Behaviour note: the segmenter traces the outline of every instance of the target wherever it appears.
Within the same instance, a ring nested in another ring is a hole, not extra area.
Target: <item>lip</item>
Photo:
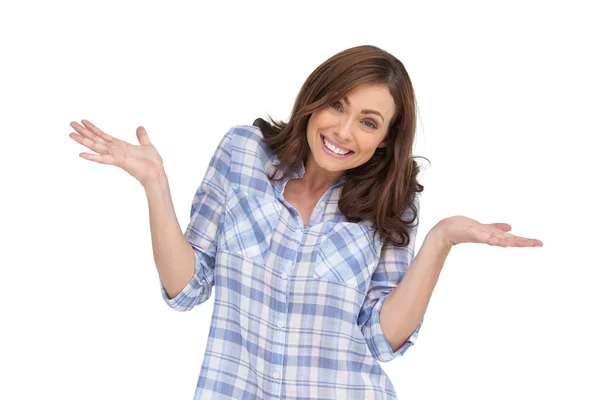
[[[332,141],[327,138],[328,141],[333,144],[337,147],[344,150],[349,150],[352,152],[344,155],[340,155],[333,152],[326,147],[323,141],[323,139],[324,135],[320,134],[320,139],[321,147],[325,153],[331,157],[342,159],[346,158],[350,156],[355,153],[351,150],[337,145],[338,144]]]
[[[322,134],[319,135],[328,139],[326,140],[335,146],[336,147],[345,151],[352,151],[351,149],[347,148],[346,148],[335,141],[327,137],[326,137]]]

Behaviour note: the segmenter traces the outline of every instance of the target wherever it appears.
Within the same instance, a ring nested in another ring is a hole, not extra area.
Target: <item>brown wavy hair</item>
[[[316,68],[306,80],[297,96],[288,122],[276,121],[268,115],[270,123],[261,118],[256,119],[253,125],[258,126],[263,134],[263,141],[269,145],[281,161],[268,177],[273,180],[283,170],[282,175],[277,180],[282,180],[292,174],[307,157],[310,152],[306,131],[309,119],[312,113],[337,101],[353,89],[362,85],[386,84],[395,103],[395,111],[384,140],[386,147],[377,149],[371,159],[362,165],[345,171],[345,179],[338,204],[339,208],[349,222],[372,221],[375,233],[379,233],[384,245],[407,246],[410,240],[409,230],[418,224],[418,214],[414,196],[424,190],[424,186],[416,182],[420,169],[411,151],[415,138],[417,105],[412,83],[404,66],[397,58],[376,46],[363,45],[344,50],[332,56]],[[410,206],[412,218],[403,220],[403,213]]]

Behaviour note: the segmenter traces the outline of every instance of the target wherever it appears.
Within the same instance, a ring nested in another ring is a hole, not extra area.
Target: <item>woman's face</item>
[[[395,104],[387,86],[383,85],[358,86],[341,99],[313,113],[309,119],[307,129],[307,138],[311,153],[307,162],[314,163],[327,172],[341,172],[364,164],[372,157],[377,147],[385,147],[384,140],[395,109]]]

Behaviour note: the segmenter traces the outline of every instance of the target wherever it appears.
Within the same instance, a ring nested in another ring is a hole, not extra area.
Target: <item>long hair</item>
[[[419,223],[412,224],[418,216],[415,196],[424,190],[424,186],[416,182],[420,169],[412,153],[416,130],[416,99],[410,78],[402,63],[390,53],[372,45],[363,45],[344,50],[332,56],[316,68],[306,80],[297,96],[288,122],[276,121],[268,115],[270,123],[261,118],[255,120],[254,125],[259,127],[263,135],[263,141],[269,145],[281,161],[268,177],[273,180],[282,169],[283,173],[277,180],[282,180],[291,175],[307,157],[310,151],[306,131],[309,119],[312,113],[335,102],[353,89],[361,85],[386,84],[395,103],[395,110],[385,139],[386,147],[377,149],[372,157],[364,164],[344,172],[345,179],[338,205],[340,210],[349,222],[372,221],[375,232],[379,234],[385,245],[391,242],[394,246],[407,246],[410,239],[409,230]],[[403,213],[410,206],[412,216],[404,221]]]

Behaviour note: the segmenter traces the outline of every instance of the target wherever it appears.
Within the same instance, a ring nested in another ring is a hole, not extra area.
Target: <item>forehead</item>
[[[383,114],[389,116],[393,114],[395,108],[395,104],[393,98],[390,93],[389,88],[385,85],[381,84],[379,85],[362,85],[353,89],[346,94],[346,97],[349,101],[352,107],[360,109],[367,108],[379,111]]]

